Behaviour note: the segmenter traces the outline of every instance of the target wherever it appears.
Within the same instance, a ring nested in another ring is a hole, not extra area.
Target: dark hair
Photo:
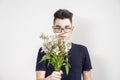
[[[66,9],[61,9],[57,10],[54,14],[54,24],[55,22],[55,21],[57,18],[62,19],[68,18],[71,22],[72,24],[72,19],[73,13],[72,13]]]

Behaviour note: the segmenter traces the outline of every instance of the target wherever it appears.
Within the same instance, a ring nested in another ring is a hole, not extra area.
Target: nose
[[[65,33],[65,29],[63,28],[61,28],[61,33]]]

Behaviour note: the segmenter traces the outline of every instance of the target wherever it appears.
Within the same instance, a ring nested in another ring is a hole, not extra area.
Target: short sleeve
[[[91,61],[90,58],[89,53],[86,47],[84,47],[84,54],[83,67],[83,71],[87,71],[91,69],[92,69]]]
[[[46,63],[44,62],[40,62],[40,61],[45,54],[46,53],[42,52],[42,48],[40,48],[38,52],[36,64],[36,71],[42,70],[46,70]]]

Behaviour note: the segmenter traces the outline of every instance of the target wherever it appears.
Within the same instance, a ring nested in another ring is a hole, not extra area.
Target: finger
[[[50,80],[61,80],[61,78],[52,77],[52,79]]]
[[[52,76],[51,80],[61,80],[61,78],[56,76]]]
[[[59,72],[55,72],[57,71],[53,72],[53,74],[60,76],[61,76],[61,73]]]
[[[61,77],[60,73],[54,72],[53,72],[51,76],[54,78],[61,79]]]
[[[64,71],[60,70],[60,73],[63,74],[63,72]]]
[[[54,74],[52,74],[52,77],[59,79],[61,79],[61,76]]]

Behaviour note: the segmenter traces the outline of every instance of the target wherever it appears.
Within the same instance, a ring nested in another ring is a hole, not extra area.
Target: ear
[[[52,28],[54,33],[55,33],[54,26],[53,24]]]
[[[74,26],[72,26],[72,28],[71,32],[73,32],[74,28]]]
[[[53,24],[52,29],[54,29],[54,25]]]

